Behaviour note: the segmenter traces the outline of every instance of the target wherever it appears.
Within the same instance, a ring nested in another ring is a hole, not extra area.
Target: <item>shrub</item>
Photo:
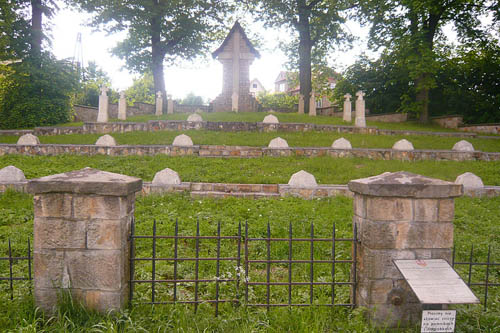
[[[76,90],[78,78],[76,73],[71,64],[65,61],[56,60],[49,54],[45,54],[40,57],[30,57],[25,59],[20,63],[2,69],[0,83],[0,128],[27,128],[37,126],[52,125],[70,121],[71,96]]]
[[[298,96],[291,96],[285,93],[278,93],[270,94],[265,92],[258,95],[257,100],[261,103],[264,108],[284,108],[293,109],[298,102]]]

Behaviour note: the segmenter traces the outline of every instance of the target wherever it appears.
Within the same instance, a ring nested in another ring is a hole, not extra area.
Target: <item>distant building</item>
[[[261,92],[266,92],[266,90],[260,81],[256,78],[255,78],[251,81],[250,82],[250,89],[249,87],[250,94],[254,96],[255,97]]]
[[[286,93],[292,96],[299,95],[300,93],[300,86],[299,84],[294,87],[290,87],[291,76],[296,73],[281,71],[275,81],[275,93]],[[325,94],[319,96],[318,93],[315,93],[316,101],[316,108],[323,108],[332,107],[333,105]],[[337,83],[336,78],[332,77],[328,77],[327,89],[334,89]]]

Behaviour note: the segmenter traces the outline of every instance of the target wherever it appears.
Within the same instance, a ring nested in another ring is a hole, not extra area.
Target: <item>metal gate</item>
[[[315,225],[311,222],[306,228],[302,225],[300,236],[295,236],[291,222],[287,227],[275,226],[280,237],[273,237],[270,222],[264,231],[261,226],[252,227],[249,223],[239,224],[231,235],[221,235],[221,224],[218,223],[215,233],[207,234],[200,232],[200,221],[196,222],[196,230],[179,231],[179,221],[175,222],[172,235],[158,235],[158,223],[154,220],[151,235],[136,235],[134,223],[131,228],[130,293],[130,300],[150,304],[193,304],[195,312],[200,304],[213,304],[216,317],[221,303],[230,303],[255,307],[279,307],[332,306],[354,307],[351,301],[355,296],[356,274],[356,237],[340,238],[336,236],[335,224],[331,224],[328,236],[320,235],[315,232]]]

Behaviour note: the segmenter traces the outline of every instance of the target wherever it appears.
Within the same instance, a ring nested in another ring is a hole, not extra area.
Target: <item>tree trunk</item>
[[[429,123],[429,108],[428,110],[429,102],[429,95],[428,80],[429,74],[425,73],[420,76],[416,81],[417,92],[416,95],[416,101],[420,107],[420,112],[419,121],[422,123]]]
[[[163,61],[165,56],[165,52],[161,44],[161,14],[153,14],[151,18],[151,31],[152,53],[152,69],[154,82],[155,94],[159,91],[163,92],[162,93],[163,99],[165,102],[166,98],[165,83],[164,78]],[[163,103],[164,109],[167,103]],[[152,1],[156,4],[156,0]],[[154,11],[156,13],[159,11]]]
[[[305,0],[304,3],[304,7],[300,6],[299,9],[299,19],[297,27],[299,32],[299,76],[300,92],[304,97],[304,112],[309,114],[309,107],[310,95],[312,90],[311,77],[311,54],[312,44],[310,32],[309,17],[310,11],[305,6]]]
[[[43,37],[42,30],[42,18],[43,14],[42,5],[42,0],[31,0],[32,17],[31,22],[32,25],[31,30],[31,50],[33,55],[38,56],[41,54],[42,38]]]

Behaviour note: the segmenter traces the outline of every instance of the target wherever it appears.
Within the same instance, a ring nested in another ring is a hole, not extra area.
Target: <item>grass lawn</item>
[[[150,296],[145,289],[137,288],[133,307],[113,315],[100,315],[86,311],[67,301],[53,318],[48,318],[34,308],[32,297],[26,292],[28,284],[16,281],[14,302],[9,300],[9,288],[7,283],[0,281],[0,307],[5,310],[0,318],[1,329],[8,332],[42,331],[79,332],[169,331],[182,332],[216,331],[233,332],[370,332],[374,331],[362,320],[362,310],[313,308],[275,309],[236,307],[226,305],[221,307],[221,316],[213,318],[214,308],[210,305],[201,305],[197,314],[193,313],[193,306],[149,306],[136,304]],[[200,220],[202,234],[216,234],[216,222],[221,222],[222,235],[235,234],[238,221],[248,221],[252,236],[265,235],[266,225],[269,220],[273,237],[287,237],[288,222],[293,224],[295,238],[307,234],[310,221],[314,221],[316,235],[331,235],[332,222],[336,223],[338,237],[348,237],[352,231],[352,199],[342,197],[308,201],[294,198],[251,200],[234,198],[222,199],[193,199],[183,194],[139,197],[136,205],[137,235],[151,234],[152,219],[158,219],[158,234],[168,234],[172,232],[175,218],[179,220],[181,233],[194,235],[196,219]],[[500,227],[497,220],[500,215],[500,198],[486,199],[458,198],[456,202],[455,231],[458,259],[465,259],[472,243],[478,254],[477,260],[484,260],[488,245],[492,245],[492,260],[499,261]],[[32,237],[33,217],[32,196],[10,191],[0,195],[0,257],[6,254],[8,237],[12,239],[13,255],[24,255],[26,238]],[[489,291],[488,311],[484,312],[481,306],[458,306],[456,332],[493,332],[500,328],[500,287],[492,287]],[[151,256],[151,243],[137,240],[137,257]],[[158,263],[156,270],[159,279],[171,275],[172,265]],[[136,267],[136,276],[143,278],[151,277],[151,267],[147,263]],[[160,255],[168,255],[172,245],[165,241],[157,246]],[[186,256],[193,252],[193,243],[189,241],[181,243],[181,249]],[[192,269],[183,263],[179,267],[179,273],[188,278],[192,275]],[[499,272],[496,268],[490,271],[490,282],[498,284],[500,277]],[[273,244],[272,256],[286,256],[286,250]],[[308,265],[297,266],[294,271],[295,277],[300,278],[303,273],[308,271]],[[287,291],[272,288],[272,296],[277,302]],[[258,299],[262,295],[262,291],[254,287],[249,296]],[[8,276],[8,267],[3,262],[0,267],[0,276]],[[280,265],[272,270],[273,279],[280,279]],[[211,288],[201,289],[203,297],[213,296]],[[349,248],[340,247],[338,256],[349,255]],[[348,291],[339,291],[339,301],[348,298]],[[265,253],[265,245],[253,247],[252,251]],[[251,272],[257,280],[262,269],[255,267]],[[204,274],[212,274],[213,267],[200,268]],[[341,279],[349,270],[338,270],[336,277]],[[169,292],[159,287],[158,297]],[[192,292],[192,288],[184,287],[185,296]],[[481,298],[483,290],[475,288],[475,293]],[[229,250],[233,246],[222,245],[222,252]],[[418,327],[405,332],[420,332]],[[207,245],[201,248],[201,252],[208,251]],[[300,257],[300,248],[293,252]],[[303,297],[299,291],[293,297]],[[223,266],[222,273],[231,268]],[[326,297],[320,291],[318,298]],[[316,253],[321,254],[322,249],[318,248]]]
[[[0,157],[0,168],[10,165],[14,165],[24,171],[27,178],[34,178],[81,169],[87,166],[107,171],[139,177],[146,181],[151,181],[156,172],[168,167],[178,172],[182,181],[201,182],[250,183],[262,184],[288,183],[289,179],[293,173],[303,170],[310,172],[315,176],[319,184],[345,184],[351,180],[380,174],[384,172],[407,171],[431,177],[450,181],[454,181],[458,175],[467,172],[471,172],[481,177],[485,185],[495,185],[500,186],[500,161],[487,162],[483,161],[428,161],[406,162],[395,160],[386,161],[357,158],[344,158],[338,159],[327,157],[283,157],[279,158],[269,157],[254,159],[202,158],[192,156],[178,157],[171,157],[162,155],[152,156],[132,156],[124,157],[67,155],[51,156],[36,156],[6,155]]]
[[[322,132],[272,132],[268,133],[250,132],[225,132],[198,130],[191,130],[187,131],[171,131],[115,133],[111,134],[117,141],[121,145],[170,145],[178,134],[186,134],[193,139],[194,144],[242,146],[267,146],[272,139],[279,136],[287,140],[290,147],[330,147],[335,139],[343,137],[350,141],[354,148],[391,148],[399,139],[406,139],[412,142],[416,149],[451,150],[454,144],[463,139],[451,137],[417,136],[395,136]],[[71,134],[69,135],[45,136],[39,137],[41,143],[48,144],[94,144],[102,134]],[[472,143],[476,150],[492,152],[500,152],[500,140],[471,138],[466,140]],[[0,143],[16,143],[19,136],[0,136]]]

